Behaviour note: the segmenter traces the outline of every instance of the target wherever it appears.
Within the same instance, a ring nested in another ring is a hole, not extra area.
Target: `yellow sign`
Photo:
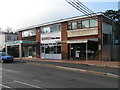
[[[67,31],[67,36],[70,37],[84,36],[93,35],[98,35],[98,28],[90,28],[86,29],[82,29],[74,30]]]

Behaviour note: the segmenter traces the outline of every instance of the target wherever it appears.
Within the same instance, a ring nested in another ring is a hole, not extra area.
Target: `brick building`
[[[81,16],[69,18],[42,24],[29,27],[22,29],[19,30],[19,41],[18,41],[7,43],[6,47],[8,45],[18,45],[19,47],[19,51],[20,57],[34,57],[44,59],[61,59],[80,60],[112,60],[112,49],[114,40],[113,33],[112,20],[101,13],[96,13],[96,15],[88,16]],[[118,52],[115,53],[118,53],[120,48],[117,48]]]

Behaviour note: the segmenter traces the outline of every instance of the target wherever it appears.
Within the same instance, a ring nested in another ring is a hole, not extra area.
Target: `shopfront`
[[[17,41],[7,42],[5,44],[6,48],[6,52],[8,52],[8,47],[12,46],[13,48],[13,46],[16,47],[17,46],[19,50],[15,52],[20,54],[19,55],[20,58],[25,57],[33,58],[36,57],[36,45],[39,44],[35,41],[25,41],[19,40],[21,41]]]
[[[69,58],[75,60],[91,60],[99,58],[98,57],[98,40],[97,39],[93,39],[89,40],[85,39],[86,40],[82,39],[84,40],[78,40],[74,41],[70,40],[72,41],[68,41],[69,49],[68,48],[69,52]]]
[[[23,54],[22,52],[22,57],[26,57],[33,58],[36,56],[36,46],[34,45],[24,45],[22,46],[22,50]]]
[[[40,46],[41,58],[44,59],[62,59],[61,56],[61,25],[59,24],[54,24],[56,25],[52,25],[44,27],[41,28],[41,46],[40,44],[41,48]]]
[[[98,41],[99,43],[98,38],[98,20],[96,19],[88,19],[84,20],[81,20],[68,22],[68,28],[67,32],[68,42],[67,40],[68,45],[69,59],[78,60],[86,60],[97,59],[98,57],[98,46],[99,48]]]

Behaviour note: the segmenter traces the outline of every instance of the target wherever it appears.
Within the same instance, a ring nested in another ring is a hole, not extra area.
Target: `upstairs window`
[[[97,19],[91,19],[90,22],[90,27],[97,27],[98,26],[98,22]]]
[[[59,24],[54,24],[56,25],[44,26],[46,27],[41,27],[41,34],[45,34],[54,32],[58,31],[56,32],[60,32],[61,28],[61,25]]]
[[[69,22],[68,25],[68,30],[72,30],[77,29],[77,22]]]
[[[72,28],[72,23],[70,21],[68,24],[68,30],[71,30]]]
[[[77,22],[72,22],[72,30],[77,29]]]
[[[78,21],[77,24],[77,28],[80,29],[82,28],[82,24],[81,21]]]
[[[11,36],[7,36],[7,40],[11,40]]]
[[[86,20],[82,21],[82,28],[88,28],[89,26],[89,20]]]
[[[96,19],[89,19],[87,20],[81,20],[83,21],[79,20],[79,21],[68,22],[68,30],[82,29],[87,28],[97,27],[98,25],[98,20]]]

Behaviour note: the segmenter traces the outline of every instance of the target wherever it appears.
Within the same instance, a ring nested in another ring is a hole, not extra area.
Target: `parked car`
[[[11,57],[8,53],[4,52],[0,52],[0,61],[3,62],[13,62],[14,59],[12,55]]]

